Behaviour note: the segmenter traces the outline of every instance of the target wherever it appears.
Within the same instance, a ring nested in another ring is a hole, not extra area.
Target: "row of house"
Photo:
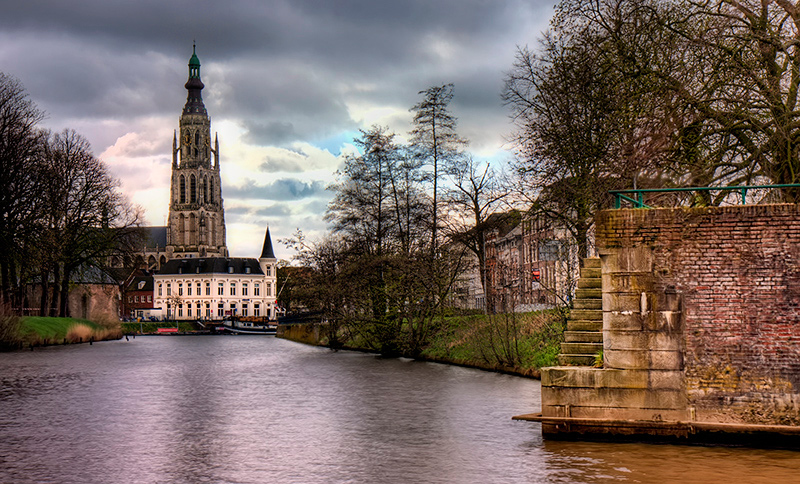
[[[558,227],[546,219],[513,211],[494,215],[487,224],[494,227],[484,235],[486,262],[486,271],[482,282],[476,259],[473,265],[474,269],[463,277],[455,290],[453,305],[461,308],[485,310],[492,313],[529,311],[551,308],[557,305],[570,303],[579,270],[576,247],[568,242],[569,238],[565,230]]]

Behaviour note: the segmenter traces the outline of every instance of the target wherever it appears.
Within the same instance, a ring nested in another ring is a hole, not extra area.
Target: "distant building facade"
[[[524,215],[510,224],[503,225],[486,235],[487,293],[487,309],[491,312],[521,312],[550,308],[561,303],[565,304],[570,301],[578,273],[577,258],[565,232],[543,218]]]
[[[232,316],[248,317],[252,316],[276,319],[277,273],[277,260],[274,255],[269,229],[267,229],[261,255],[258,259],[251,258],[195,257],[168,260],[153,277],[155,307],[160,309],[168,319],[183,320],[220,320]]]

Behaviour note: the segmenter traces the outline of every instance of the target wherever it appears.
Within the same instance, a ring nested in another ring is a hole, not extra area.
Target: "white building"
[[[277,268],[268,227],[260,258],[206,257],[173,259],[166,262],[154,276],[154,307],[159,308],[168,319],[187,320],[221,320],[228,316],[248,317],[252,316],[276,319]]]

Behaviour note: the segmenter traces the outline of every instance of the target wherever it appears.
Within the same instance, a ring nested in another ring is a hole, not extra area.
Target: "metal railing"
[[[654,208],[644,203],[644,193],[692,192],[704,191],[706,192],[717,191],[738,191],[741,197],[741,204],[746,204],[746,198],[748,190],[757,189],[796,188],[800,188],[800,184],[779,184],[777,185],[728,186],[726,187],[694,187],[672,188],[640,189],[614,190],[609,191],[615,198],[615,209],[620,209],[623,201],[630,202],[634,208],[642,208],[649,209]]]

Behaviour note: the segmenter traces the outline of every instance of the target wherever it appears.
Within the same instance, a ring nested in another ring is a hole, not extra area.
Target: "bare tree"
[[[34,222],[39,215],[36,200],[40,190],[37,165],[39,161],[38,154],[42,138],[37,125],[45,116],[29,98],[21,83],[12,77],[0,72],[0,164],[3,174],[0,178],[0,270],[2,282],[0,286],[0,302],[13,302],[15,306],[21,302],[22,298],[20,291],[12,298],[12,290],[18,286],[20,263],[26,256],[26,237],[31,235]]]
[[[456,160],[466,142],[458,136],[456,131],[457,119],[449,112],[449,105],[453,96],[453,83],[439,86],[433,86],[418,93],[424,96],[422,100],[410,109],[414,114],[410,143],[415,154],[431,166],[430,178],[432,183],[431,232],[431,253],[436,254],[438,240],[437,235],[439,227],[439,185],[440,173],[445,172]]]

